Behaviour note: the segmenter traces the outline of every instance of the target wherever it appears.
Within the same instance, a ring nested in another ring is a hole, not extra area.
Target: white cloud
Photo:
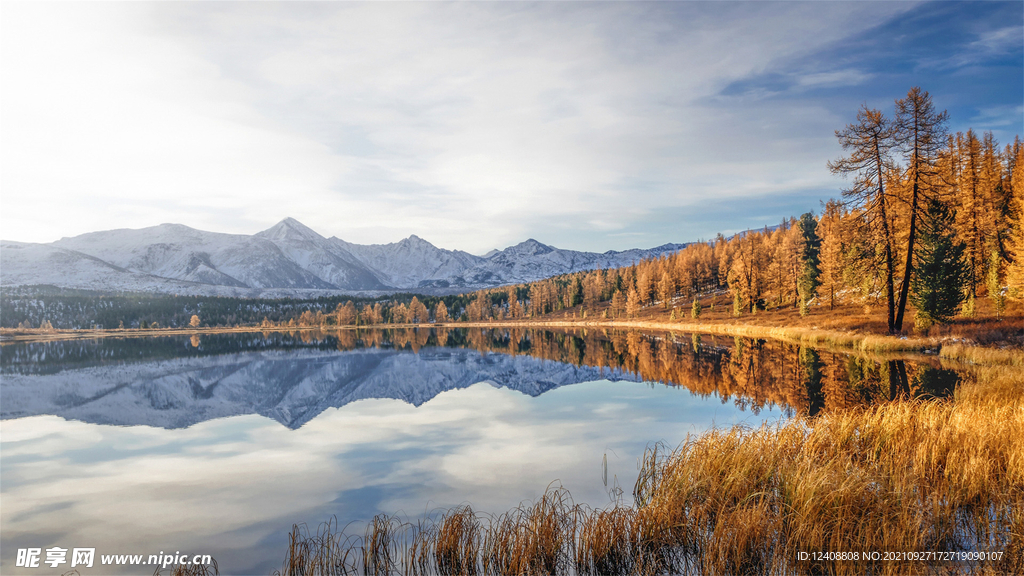
[[[357,242],[387,242],[415,233],[442,246],[480,252],[532,236],[544,240],[550,220],[566,231],[597,229],[608,233],[598,245],[565,246],[599,250],[630,247],[628,236],[611,237],[657,212],[688,205],[708,196],[761,194],[779,182],[831,182],[823,163],[834,154],[796,129],[819,121],[805,117],[781,126],[774,118],[796,116],[803,106],[778,104],[776,110],[728,109],[712,98],[722,87],[790,55],[808,52],[905,7],[886,3],[759,4],[755,3],[588,4],[200,4],[6,5],[3,27],[3,237],[41,242],[93,230],[173,221],[212,230],[253,233],[290,214],[321,232]],[[804,79],[819,84],[858,81],[847,75]]]

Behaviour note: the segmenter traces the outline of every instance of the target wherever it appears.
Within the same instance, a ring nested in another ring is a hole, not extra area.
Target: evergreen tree
[[[964,289],[969,279],[969,270],[964,258],[965,245],[955,239],[952,226],[953,218],[945,206],[937,200],[931,200],[923,219],[915,273],[911,280],[911,301],[918,311],[918,315],[930,322],[946,323],[954,316],[966,297]]]
[[[798,281],[798,291],[800,298],[800,309],[801,315],[806,315],[808,303],[815,295],[819,285],[820,267],[819,257],[821,244],[821,240],[817,233],[817,222],[811,213],[804,213],[799,220],[799,227],[801,234],[800,261],[800,273]]]

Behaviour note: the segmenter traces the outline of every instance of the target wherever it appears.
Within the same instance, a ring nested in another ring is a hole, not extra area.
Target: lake
[[[314,331],[120,338],[5,344],[0,348],[0,470],[2,571],[6,574],[64,573],[71,567],[16,568],[17,549],[42,548],[96,548],[96,565],[81,574],[154,572],[152,567],[99,565],[101,554],[211,554],[225,574],[269,574],[281,568],[293,523],[315,526],[333,517],[355,535],[378,513],[395,514],[409,522],[464,503],[481,512],[499,513],[540,496],[551,483],[567,488],[575,502],[597,507],[630,504],[640,456],[657,441],[671,447],[711,426],[758,425],[797,415],[847,409],[899,395],[948,395],[965,375],[939,368],[934,358],[918,356],[909,360],[851,355],[778,342],[740,338],[595,330],[424,329],[318,332]]]

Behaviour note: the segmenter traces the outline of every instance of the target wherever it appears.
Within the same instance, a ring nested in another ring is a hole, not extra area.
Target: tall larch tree
[[[845,247],[843,242],[842,219],[843,214],[840,203],[831,199],[826,205],[818,227],[823,237],[821,242],[820,259],[819,293],[828,301],[830,310],[835,308],[836,297],[837,293],[842,287],[844,267],[844,257]]]
[[[910,193],[907,201],[908,223],[903,274],[894,325],[895,332],[901,332],[906,306],[910,292],[915,256],[915,245],[918,229],[919,214],[932,198],[936,198],[939,176],[937,161],[946,139],[947,112],[936,112],[930,95],[919,87],[910,88],[906,97],[896,101],[896,107],[894,139],[903,153]]]
[[[667,271],[662,273],[658,286],[658,294],[659,298],[662,302],[664,310],[670,307],[672,298],[675,293],[675,285]]]
[[[518,290],[514,285],[507,288],[508,310],[508,314],[510,318],[519,318],[523,316],[521,307],[518,298]]]
[[[965,246],[965,256],[968,266],[969,275],[967,284],[968,298],[972,300],[977,297],[977,286],[982,282],[985,259],[985,240],[987,230],[988,208],[981,184],[981,172],[982,158],[981,143],[972,129],[959,139],[960,166],[958,183],[954,191],[954,197],[957,202],[955,225],[959,239]]]
[[[732,261],[732,267],[729,274],[729,285],[734,294],[734,299],[738,297],[741,303],[749,312],[754,313],[762,297],[765,279],[764,272],[767,262],[762,234],[755,232],[748,232],[736,238],[737,248]]]
[[[642,305],[638,291],[634,288],[630,287],[627,293],[626,302],[626,306],[625,306],[627,317],[633,318],[638,315]]]
[[[616,290],[612,297],[610,305],[613,317],[619,317],[626,308],[626,303],[621,290]]]
[[[892,198],[887,194],[885,174],[891,163],[890,153],[894,145],[893,127],[881,111],[864,107],[857,113],[857,123],[848,125],[845,129],[835,131],[841,146],[849,155],[828,163],[829,169],[834,173],[853,178],[852,186],[842,192],[845,200],[861,212],[871,231],[876,235],[881,254],[887,306],[887,322],[889,333],[895,333],[895,263],[894,232],[891,227]]]
[[[435,307],[435,314],[434,312],[435,321],[439,323],[444,323],[449,321],[449,316],[447,307],[443,301],[439,301]]]

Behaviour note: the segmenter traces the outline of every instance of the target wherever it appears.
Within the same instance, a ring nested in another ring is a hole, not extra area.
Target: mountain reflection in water
[[[421,329],[277,332],[83,340],[6,344],[0,350],[4,400],[0,415],[4,419],[50,414],[91,423],[182,428],[210,419],[254,413],[273,419],[290,428],[298,428],[326,410],[364,399],[397,399],[418,406],[441,393],[485,382],[535,397],[561,386],[598,380],[655,382],[685,387],[697,396],[716,396],[754,414],[765,407],[780,406],[789,414],[840,410],[902,395],[939,396],[949,395],[962,378],[957,372],[936,367],[935,360],[920,356],[910,361],[820,350],[778,341],[701,335],[643,334],[638,332],[586,329],[559,331],[511,328]]]
[[[773,341],[597,330],[423,329],[413,330],[360,330],[211,334],[3,344],[0,348],[2,495],[0,549],[96,546],[99,554],[176,550],[212,554],[226,574],[268,574],[279,568],[293,523],[317,524],[335,516],[354,533],[379,513],[411,519],[466,503],[483,512],[500,513],[543,493],[549,482],[565,487],[577,503],[604,507],[621,497],[629,506],[639,458],[653,441],[673,445],[712,426],[757,426],[796,414],[845,409],[902,394],[945,394],[958,384],[959,374],[937,369],[926,356],[907,361],[834,353]],[[13,554],[0,554],[0,573],[31,574],[14,566]],[[109,567],[111,573],[138,573],[138,567]]]

